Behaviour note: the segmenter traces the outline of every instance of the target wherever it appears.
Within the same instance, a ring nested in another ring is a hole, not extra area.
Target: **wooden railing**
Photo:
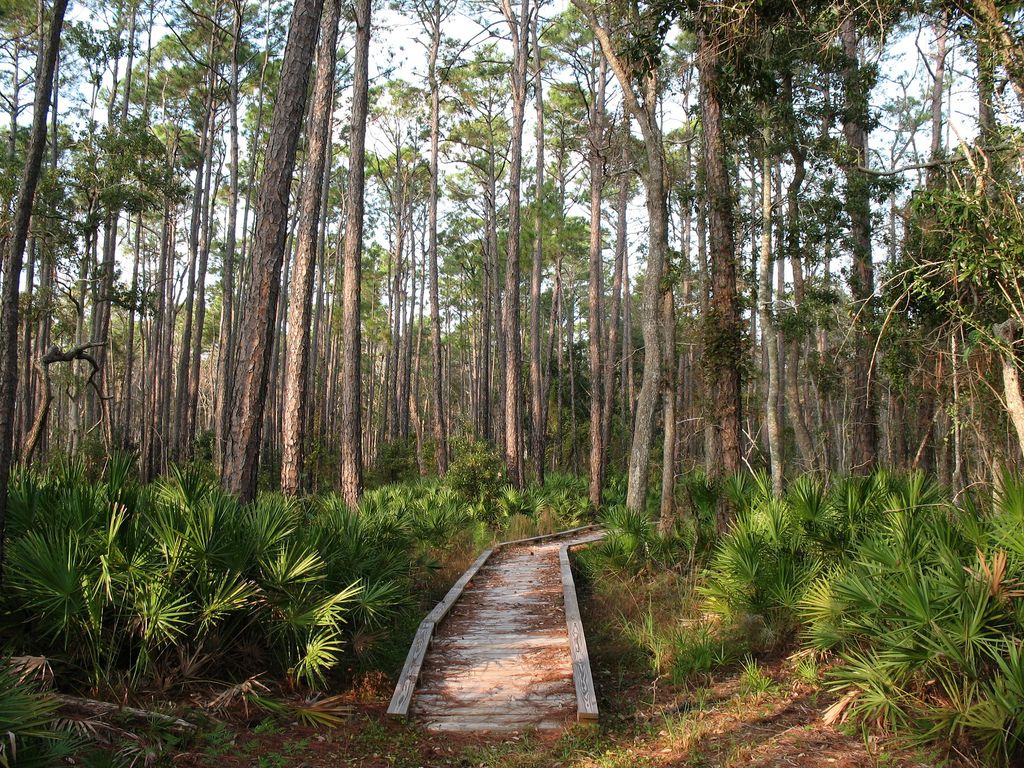
[[[559,556],[567,629],[577,703],[577,721],[594,721],[598,719],[598,708],[589,655],[569,557],[570,548],[603,538],[603,532],[595,535],[587,541],[560,546]]]

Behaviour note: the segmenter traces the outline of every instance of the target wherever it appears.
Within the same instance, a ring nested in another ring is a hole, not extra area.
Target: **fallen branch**
[[[193,730],[197,727],[188,721],[169,715],[156,712],[92,699],[63,695],[56,695],[57,699],[63,708],[85,713],[94,716],[101,716],[115,714],[157,722],[175,728],[185,730]]]

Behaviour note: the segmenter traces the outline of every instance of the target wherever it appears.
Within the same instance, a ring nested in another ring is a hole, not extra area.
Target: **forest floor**
[[[959,764],[934,756],[865,742],[857,729],[825,726],[820,717],[830,700],[806,686],[787,686],[783,679],[774,690],[754,696],[740,692],[738,675],[728,675],[707,690],[700,709],[667,694],[659,705],[652,704],[651,687],[638,685],[619,691],[617,704],[607,701],[600,726],[576,725],[561,733],[533,732],[471,736],[433,733],[414,725],[391,721],[384,714],[389,691],[382,690],[370,699],[353,695],[353,716],[338,728],[323,730],[265,720],[251,728],[218,727],[204,732],[194,744],[174,757],[173,765],[194,768],[323,768],[338,766],[414,768],[446,767],[485,768],[638,768],[736,766],[777,766],[853,768],[883,766],[905,768]],[[598,685],[622,683],[605,674]]]
[[[825,725],[821,715],[836,699],[818,686],[801,682],[788,658],[761,659],[754,687],[741,664],[727,667],[702,680],[702,685],[673,685],[665,678],[656,680],[606,622],[606,631],[590,631],[589,641],[597,690],[600,696],[601,720],[597,725],[575,725],[562,732],[533,732],[469,735],[434,733],[414,724],[390,720],[385,713],[392,687],[385,676],[369,677],[347,694],[352,714],[336,728],[316,729],[274,718],[213,725],[181,747],[169,763],[184,768],[322,768],[344,766],[367,768],[555,768],[641,768],[735,766],[794,766],[798,768],[954,767],[968,765],[951,758],[876,740],[851,724]],[[586,598],[582,609],[595,620],[602,611]]]

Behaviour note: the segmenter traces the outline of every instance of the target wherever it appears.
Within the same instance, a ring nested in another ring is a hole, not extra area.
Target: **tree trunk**
[[[9,476],[12,460],[17,378],[17,335],[19,324],[19,295],[21,271],[32,211],[46,144],[48,110],[53,89],[54,74],[67,0],[54,0],[51,22],[44,48],[38,61],[32,122],[24,167],[15,202],[9,245],[3,266],[3,284],[0,290],[0,581],[2,581],[4,561],[4,542]]]
[[[187,287],[181,345],[179,349],[176,380],[176,392],[172,438],[172,451],[175,459],[187,459],[191,451],[192,439],[188,422],[189,398],[192,388],[190,383],[193,324],[197,275],[196,270],[199,257],[204,204],[208,190],[213,147],[213,119],[215,74],[212,64],[217,29],[212,26],[206,54],[209,69],[207,81],[207,97],[200,137],[199,159],[193,189],[192,208],[188,242],[189,254],[187,273]]]
[[[783,477],[782,430],[779,391],[779,349],[773,309],[772,282],[773,265],[771,247],[771,221],[773,210],[771,172],[772,164],[766,148],[762,161],[761,244],[759,264],[758,306],[763,344],[766,352],[768,381],[765,403],[765,409],[773,492],[777,497],[782,495]]]
[[[855,472],[869,472],[874,463],[877,447],[874,398],[871,391],[871,371],[873,359],[873,341],[872,337],[874,276],[872,259],[870,191],[868,175],[858,169],[867,166],[868,87],[864,81],[864,73],[858,59],[858,33],[853,17],[849,16],[843,23],[841,34],[845,63],[843,71],[844,86],[843,135],[853,161],[846,163],[846,206],[849,219],[853,266],[850,272],[850,288],[853,301],[854,352],[850,379],[852,390],[852,438],[850,469]]]
[[[287,349],[284,379],[282,432],[281,491],[287,495],[296,495],[301,491],[304,460],[305,424],[313,289],[318,249],[324,174],[329,172],[328,162],[331,143],[331,109],[333,104],[337,41],[340,16],[340,0],[325,0],[326,4],[321,18],[311,107],[307,129],[306,154],[307,169],[301,193],[298,231],[286,328],[291,338]]]
[[[368,111],[368,67],[371,30],[371,0],[354,0],[353,7],[356,23],[356,38],[353,67],[354,73],[351,110],[348,192],[349,196],[343,253],[342,322],[343,341],[341,398],[342,402],[341,451],[341,490],[346,503],[355,508],[362,492],[361,354],[360,304],[361,300],[361,265],[364,217],[366,124]]]
[[[1021,329],[1020,324],[1012,318],[993,328],[994,335],[1006,346],[1002,351],[1002,368],[1003,392],[1007,414],[1016,434],[1020,451],[1024,456],[1024,404],[1018,367],[1016,361]]]
[[[435,445],[435,455],[438,474],[442,476],[446,473],[448,464],[448,444],[443,405],[444,397],[439,289],[438,248],[437,241],[439,182],[440,87],[437,75],[437,60],[441,43],[442,8],[439,0],[434,0],[430,20],[431,45],[429,53],[428,70],[431,103],[430,112],[430,183],[428,206],[428,236],[429,288],[431,335],[431,357],[432,363],[431,412]]]
[[[711,287],[711,280],[708,262],[707,233],[707,185],[704,183],[699,186],[697,205],[697,260],[700,285],[700,317],[705,319],[710,317]],[[711,383],[708,379],[705,366],[703,380],[702,414],[703,428],[703,454],[704,470],[707,476],[712,477],[718,472],[719,459],[719,436],[713,417],[711,398]],[[704,360],[704,346],[707,339],[701,339],[700,356]]]
[[[942,147],[943,107],[943,99],[945,83],[945,69],[947,54],[947,20],[944,16],[942,20],[935,28],[936,38],[936,48],[933,75],[931,107],[931,126],[930,159],[933,163],[941,159]],[[927,183],[932,186],[939,179],[938,166],[932,165],[927,170]]]
[[[603,425],[604,389],[602,385],[602,313],[603,277],[601,207],[604,180],[604,107],[607,63],[602,59],[595,76],[596,91],[591,100],[588,149],[590,180],[590,222],[588,300],[588,344],[590,371],[590,420],[589,495],[591,508],[600,509],[604,475],[605,447]]]
[[[675,523],[675,473],[676,451],[675,344],[675,311],[673,290],[670,286],[663,296],[663,391],[662,395],[663,411],[663,427],[664,431],[662,457],[661,494],[659,516],[659,531],[668,535]]]
[[[626,506],[632,510],[642,510],[646,504],[650,458],[656,411],[662,383],[662,363],[661,336],[659,328],[664,288],[662,284],[667,250],[668,220],[666,189],[666,163],[657,107],[659,91],[659,73],[655,67],[641,73],[630,72],[623,61],[616,53],[608,29],[601,25],[593,8],[584,0],[573,0],[574,4],[584,13],[608,63],[621,87],[627,109],[640,125],[647,157],[647,165],[643,177],[646,189],[649,227],[648,263],[641,305],[641,315],[644,344],[644,363],[629,458]],[[642,93],[638,94],[636,88],[637,75],[642,81]]]
[[[804,287],[802,262],[799,200],[800,190],[806,177],[806,152],[803,148],[794,112],[792,77],[788,72],[783,80],[787,109],[790,116],[792,134],[789,149],[793,164],[793,175],[786,189],[786,234],[785,247],[788,254],[793,275],[794,312],[800,313],[804,298]],[[804,406],[801,399],[800,386],[801,335],[794,331],[789,339],[786,334],[781,334],[786,348],[784,377],[784,388],[786,411],[794,433],[795,440],[804,468],[813,471],[817,464],[813,440],[807,425]]]
[[[704,332],[705,367],[718,433],[719,464],[712,468],[714,476],[737,472],[741,466],[742,447],[741,366],[743,356],[741,323],[737,296],[736,259],[733,228],[732,192],[726,163],[721,110],[719,59],[721,41],[716,38],[715,13],[706,9],[698,33],[698,59],[706,192],[708,207],[708,246],[711,270],[711,302]],[[725,527],[724,509],[719,509],[719,529]]]
[[[530,1],[523,1],[517,18],[509,0],[502,0],[502,11],[510,30],[513,53],[511,76],[512,115],[508,170],[509,178],[508,226],[506,245],[505,291],[503,310],[503,331],[505,338],[505,456],[511,485],[522,489],[525,483],[523,453],[523,428],[521,412],[522,394],[521,366],[522,360],[522,344],[520,324],[520,239],[521,233],[520,214],[523,132],[525,111],[527,67],[529,55],[529,31]]]
[[[218,469],[222,467],[225,441],[230,427],[230,396],[233,387],[235,262],[238,198],[239,129],[238,124],[239,77],[239,47],[241,38],[243,18],[242,0],[232,0],[234,15],[232,34],[229,103],[229,173],[228,205],[222,273],[222,310],[218,348],[218,374],[214,429],[215,433],[214,462]]]
[[[974,0],[956,4],[967,12],[980,30],[982,35],[989,37],[991,47],[999,53],[1011,85],[1020,103],[1024,103],[1024,53],[1020,39],[1013,32],[1000,7],[1002,3],[997,4],[994,0]]]
[[[577,445],[578,445],[577,403],[575,337],[575,331],[576,325],[574,280],[569,280],[569,299],[566,305],[568,310],[566,322],[567,360],[569,379],[569,413],[570,417],[569,446],[569,466],[573,474],[579,474]]]
[[[402,399],[400,413],[401,436],[405,439],[409,438],[410,422],[410,409],[413,387],[412,369],[415,314],[417,299],[417,275],[416,260],[417,250],[416,243],[415,210],[414,203],[410,200],[408,213],[410,237],[408,279],[407,283],[408,309],[406,314],[402,372]]]
[[[247,501],[254,499],[266,396],[288,221],[288,205],[298,139],[303,119],[310,70],[317,38],[323,0],[296,0],[291,18],[257,204],[257,222],[253,247],[250,255],[251,271],[246,300],[241,312],[239,341],[240,357],[232,394],[232,415],[222,478],[225,487]]]
[[[484,437],[490,439],[503,451],[504,445],[504,431],[503,398],[495,396],[493,388],[504,383],[504,337],[501,331],[502,307],[501,273],[499,265],[497,226],[497,197],[496,166],[493,154],[489,155],[487,179],[484,195],[485,214],[484,255],[488,265],[489,283],[488,302],[490,309],[484,320],[487,324],[484,342],[486,348],[485,371],[487,379],[484,390],[485,397],[482,406],[484,417]],[[495,348],[492,356],[489,338],[496,338]]]
[[[536,107],[537,135],[535,182],[535,228],[530,295],[530,328],[531,356],[530,363],[532,428],[531,433],[531,450],[535,479],[538,485],[543,485],[544,479],[546,420],[545,404],[546,394],[543,389],[543,377],[541,353],[541,288],[543,265],[544,120],[542,81],[541,77],[542,65],[537,28],[539,19],[535,16],[532,28],[534,67],[534,99]]]
[[[220,185],[222,162],[222,158],[218,165],[214,182],[208,169],[205,185],[203,211],[202,234],[198,272],[194,331],[190,356],[189,391],[185,407],[185,431],[187,456],[191,456],[193,443],[197,430],[200,394],[200,379],[204,330],[206,314],[206,284],[213,224],[213,210]],[[209,165],[212,167],[212,156]]]
[[[609,459],[612,419],[614,408],[615,374],[615,360],[619,350],[620,320],[623,292],[623,282],[627,253],[627,211],[630,181],[630,159],[628,135],[629,119],[625,115],[623,124],[621,167],[619,171],[616,207],[616,226],[615,259],[613,270],[610,313],[607,345],[604,355],[602,425],[601,437],[602,445],[602,477],[606,477]],[[625,380],[625,363],[621,372]]]

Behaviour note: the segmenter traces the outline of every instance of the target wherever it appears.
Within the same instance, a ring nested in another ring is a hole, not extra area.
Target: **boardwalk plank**
[[[418,629],[408,655],[407,660],[399,679],[399,683],[394,694],[388,710],[388,714],[406,714],[410,705],[412,697],[430,641],[434,628],[433,622],[423,622]]]
[[[567,547],[591,541],[604,535],[588,525],[560,538],[542,537],[496,548],[481,555],[421,624],[388,711],[396,715],[413,715],[431,729],[448,731],[521,730],[532,728],[560,728],[573,719],[596,719],[597,709],[574,584],[566,581]]]
[[[438,624],[453,607],[470,581],[494,552],[492,548],[484,551],[448,592],[445,597],[428,615],[425,620]]]

